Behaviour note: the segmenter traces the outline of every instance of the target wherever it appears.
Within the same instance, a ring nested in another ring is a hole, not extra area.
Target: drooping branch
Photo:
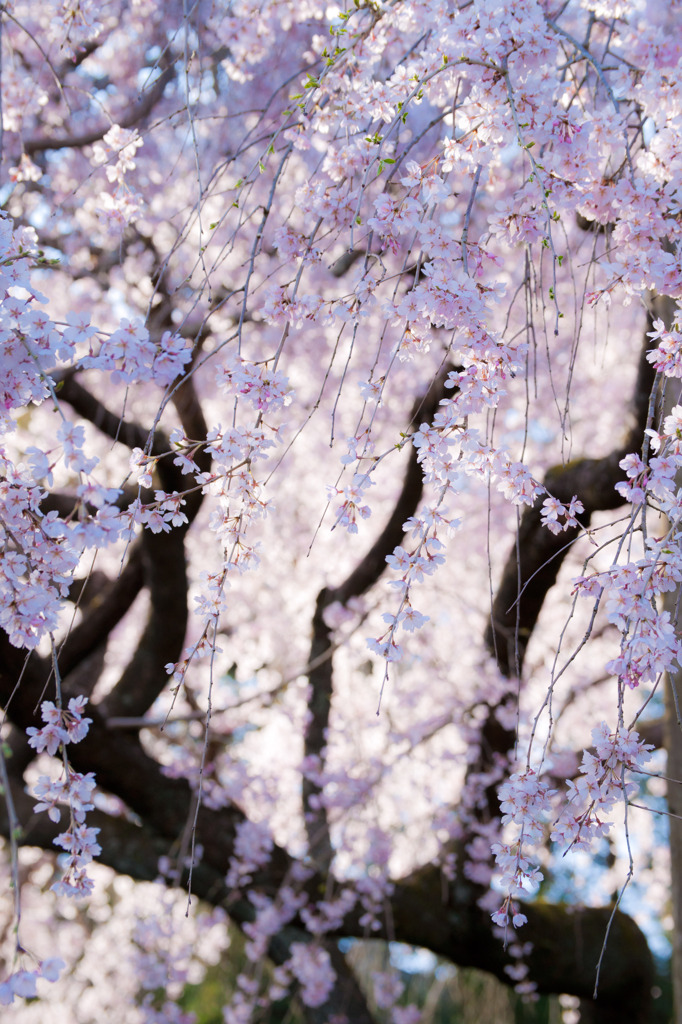
[[[527,647],[548,593],[556,582],[560,569],[572,543],[589,523],[593,512],[618,508],[624,501],[614,487],[625,475],[619,464],[627,453],[641,450],[656,373],[645,356],[651,345],[645,331],[643,335],[635,386],[631,400],[632,423],[622,443],[606,456],[597,459],[583,458],[552,469],[547,473],[543,483],[549,493],[567,505],[574,495],[582,501],[585,511],[580,517],[581,526],[554,535],[542,524],[541,511],[544,496],[540,496],[533,507],[525,509],[520,520],[516,541],[509,554],[493,599],[490,621],[485,632],[485,643],[503,675],[509,678],[520,677]],[[478,803],[477,816],[490,821],[498,814],[497,785],[496,777],[505,758],[514,745],[515,733],[509,723],[509,713],[500,718],[497,706],[490,706],[481,724],[479,736],[480,754],[468,767],[467,783],[492,771],[492,778],[486,782],[484,793]],[[650,330],[653,317],[661,314],[661,300],[654,300],[652,311],[648,314],[646,330]]]
[[[333,603],[347,604],[350,599],[359,597],[377,582],[386,568],[386,559],[400,543],[404,534],[404,524],[417,510],[423,491],[423,473],[417,459],[417,451],[412,445],[402,487],[394,508],[383,530],[353,571],[339,587],[323,589],[318,596],[312,626],[312,640],[309,661],[309,716],[304,739],[305,755],[310,769],[322,769],[333,689],[332,643],[331,631],[324,618],[325,611]],[[316,865],[326,872],[331,862],[333,854],[326,811],[323,802],[323,791],[313,775],[307,774],[303,778],[302,794],[310,852]],[[409,431],[413,430],[418,423],[431,420],[444,396],[444,384],[451,367],[447,365],[433,381],[427,392],[416,401],[410,416]]]
[[[368,591],[379,579],[386,568],[386,558],[400,543],[404,536],[404,522],[416,512],[423,490],[423,476],[421,467],[417,461],[417,451],[412,446],[402,488],[393,511],[382,532],[356,567],[342,584],[328,591],[329,603],[337,601],[345,605],[351,598],[360,596]],[[411,433],[422,423],[431,421],[445,395],[445,382],[453,367],[447,363],[431,384],[426,393],[418,398],[414,404],[406,433]]]
[[[510,552],[493,603],[490,622],[485,635],[485,643],[505,676],[513,676],[521,672],[527,646],[548,592],[555,583],[563,561],[580,529],[574,528],[555,535],[542,525],[540,513],[543,499],[542,495],[533,508],[525,509],[520,522],[517,542]],[[644,333],[636,381],[631,403],[633,422],[623,442],[606,456],[596,459],[583,458],[551,469],[543,482],[548,492],[567,505],[573,496],[578,496],[586,510],[580,518],[583,527],[588,526],[593,512],[617,509],[624,501],[615,488],[617,483],[626,477],[619,464],[627,453],[641,451],[647,421],[650,398],[655,379],[655,371],[645,356],[652,343]],[[647,330],[651,330],[652,313],[647,317]],[[657,310],[662,300],[655,300]]]

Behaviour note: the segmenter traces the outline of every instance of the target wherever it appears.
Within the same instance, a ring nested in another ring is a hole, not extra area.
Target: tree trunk
[[[668,789],[668,806],[669,814],[672,912],[674,926],[673,935],[673,949],[671,969],[674,998],[674,1024],[682,1024],[682,785],[678,780],[682,780],[682,721],[680,717],[682,694],[682,668],[667,679],[666,694],[666,737]],[[677,614],[677,631],[682,627],[682,614]]]
[[[671,963],[671,973],[674,1001],[673,1024],[682,1024],[682,786],[678,780],[682,780],[682,670],[678,667],[677,671],[670,674],[666,680],[665,700],[666,704],[665,745],[667,756],[667,799],[669,815],[669,834],[673,931],[673,949]],[[682,631],[682,587],[665,594],[665,608],[669,611],[678,636]],[[654,301],[654,311],[668,326],[671,322],[674,312],[673,300],[658,296]],[[668,415],[680,397],[679,390],[671,380],[667,380],[663,414]],[[682,479],[678,474],[677,485],[682,486]]]

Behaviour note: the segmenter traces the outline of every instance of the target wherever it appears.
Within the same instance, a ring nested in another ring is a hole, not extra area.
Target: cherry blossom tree
[[[675,0],[297,0],[9,0],[0,6],[1,54],[0,665],[6,897],[0,998],[23,1021],[46,1018],[46,1007],[78,1007],[78,1020],[186,1021],[178,997],[227,942],[227,918],[244,932],[246,965],[223,999],[227,1024],[263,1019],[269,1003],[294,1000],[306,1021],[371,1024],[377,1007],[397,1024],[421,1019],[389,970],[360,985],[339,940],[381,939],[425,948],[454,964],[488,970],[530,1000],[546,992],[574,997],[567,1021],[652,1021],[656,953],[682,934],[669,890],[666,779],[682,761],[677,686],[671,686],[664,742],[665,680],[679,672],[681,398],[682,6]],[[93,997],[78,967],[88,961],[107,979]]]

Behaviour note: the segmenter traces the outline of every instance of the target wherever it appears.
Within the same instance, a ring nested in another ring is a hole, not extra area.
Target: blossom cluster
[[[621,651],[606,664],[606,670],[616,676],[633,689],[643,682],[653,682],[664,672],[669,671],[678,661],[682,648],[669,612],[656,606],[656,596],[670,588],[670,583],[680,571],[671,544],[664,539],[651,539],[647,544],[646,557],[576,580],[577,593],[604,601],[607,618],[621,633]]]
[[[140,319],[123,318],[118,328],[109,335],[103,335],[97,352],[83,356],[79,365],[84,369],[96,369],[108,372],[113,382],[127,384],[153,382],[161,387],[166,387],[182,374],[191,357],[191,348],[186,339],[166,330],[157,341],[152,341],[148,329]]]
[[[303,1004],[315,1008],[325,1002],[334,985],[336,978],[328,953],[318,941],[308,942],[292,942],[289,948],[289,957],[275,969],[267,994],[268,1000],[280,1000],[287,994],[293,984],[297,984]],[[306,904],[309,897],[286,884],[279,889],[275,901],[255,891],[250,891],[248,897],[256,911],[254,920],[246,923],[243,929],[247,939],[245,951],[249,964],[256,970],[266,955],[271,940],[299,913],[308,921]],[[234,995],[225,1010],[225,1020],[236,1022],[248,1021],[264,1003],[257,980],[246,967],[238,976]],[[348,907],[347,901],[341,901],[336,912],[331,915],[324,928],[313,932],[314,936],[333,927],[333,923]],[[233,885],[236,880],[234,864],[228,876],[228,885]],[[245,886],[251,879],[243,874],[238,881]],[[258,852],[255,857],[262,859],[262,853]]]
[[[66,851],[63,866],[63,877],[51,887],[60,895],[83,897],[91,892],[93,884],[87,873],[87,865],[102,851],[96,840],[99,829],[85,826],[86,812],[93,809],[92,797],[95,786],[93,773],[82,774],[73,770],[69,764],[66,749],[67,744],[79,742],[85,737],[92,720],[82,716],[88,698],[80,696],[69,700],[67,708],[63,709],[50,701],[44,701],[41,706],[42,717],[45,724],[42,728],[29,727],[27,731],[30,745],[39,753],[43,751],[53,756],[61,749],[63,757],[63,776],[55,780],[41,774],[32,793],[37,799],[36,812],[46,811],[52,821],[59,822],[61,815],[60,805],[68,805],[70,820],[68,829],[57,836],[53,843]]]
[[[139,1001],[142,1021],[147,1024],[194,1024],[195,1016],[182,1010],[178,1000],[188,980],[188,966],[192,958],[192,949],[190,944],[183,940],[182,930],[174,919],[172,906],[166,898],[163,882],[159,882],[160,893],[158,899],[159,904],[156,915],[139,915],[133,931],[134,952],[130,959],[129,968],[136,978],[140,989]],[[159,1000],[159,992],[163,992],[163,998]]]
[[[568,791],[566,804],[554,825],[551,837],[552,841],[577,847],[589,847],[591,839],[606,836],[613,824],[607,819],[618,801],[625,801],[637,788],[637,784],[629,778],[631,773],[639,771],[651,756],[652,745],[643,742],[635,730],[620,729],[612,733],[606,723],[602,722],[592,730],[594,753],[584,750],[579,778],[567,782]]]
[[[201,574],[205,592],[195,599],[195,613],[202,619],[203,627],[198,640],[184,651],[185,657],[177,664],[169,664],[166,669],[180,684],[193,660],[212,654],[215,649],[215,636],[221,611],[225,608],[225,591],[230,587],[230,574],[244,574],[259,565],[258,545],[251,543],[248,536],[253,524],[270,513],[272,503],[262,497],[262,485],[255,473],[258,465],[266,462],[282,440],[282,425],[269,424],[264,420],[291,403],[293,392],[288,380],[281,372],[228,355],[215,371],[216,383],[224,395],[243,402],[256,413],[256,421],[224,428],[219,423],[208,430],[205,440],[190,439],[179,429],[172,431],[173,460],[184,472],[193,474],[198,487],[214,499],[208,527],[218,537],[223,549],[223,564],[218,571]],[[136,449],[130,464],[138,471],[142,483],[149,484],[156,460]],[[164,530],[168,521],[168,503],[180,497],[164,495],[157,511],[159,515],[158,526]],[[201,471],[195,460],[200,448],[210,453],[213,467],[210,473]]]
[[[15,998],[34,999],[38,997],[37,982],[41,979],[54,983],[58,980],[65,966],[64,961],[56,956],[43,960],[36,969],[32,970],[21,969],[9,976],[4,982],[0,983],[0,1005],[9,1005],[13,1003]]]
[[[49,36],[58,46],[66,58],[75,60],[83,47],[98,37],[104,28],[103,23],[97,17],[103,13],[95,0],[67,0],[53,9],[48,25]]]
[[[298,943],[291,943],[291,956],[287,962],[287,966],[300,985],[301,999],[306,1006],[315,1007],[322,1005],[328,997],[335,983],[336,975],[332,967],[329,953],[321,947],[310,944]]]
[[[577,517],[584,512],[584,507],[581,501],[575,496],[571,499],[567,506],[563,504],[556,498],[549,496],[543,502],[541,513],[541,521],[552,533],[557,534],[579,525]]]
[[[238,888],[247,884],[251,881],[255,872],[269,861],[273,848],[272,838],[266,825],[244,820],[237,825],[233,856],[226,880],[227,884],[230,888]]]
[[[542,873],[530,861],[528,851],[541,842],[545,823],[552,809],[551,798],[555,793],[534,769],[530,768],[523,772],[513,774],[498,788],[502,825],[512,824],[517,826],[515,838],[510,842],[496,842],[491,846],[501,877],[500,884],[506,895],[501,907],[492,914],[492,921],[505,929],[510,923],[517,928],[528,920],[515,903],[518,897],[534,893],[542,880]]]
[[[82,716],[87,700],[83,696],[70,699],[66,709],[59,708],[52,701],[42,701],[41,710],[44,724],[42,728],[28,727],[29,744],[38,753],[56,754],[60,749],[63,756],[63,776],[55,780],[42,774],[33,788],[33,794],[37,799],[35,813],[46,811],[53,822],[60,821],[62,806],[68,806],[70,820],[69,827],[54,839],[54,843],[65,851],[62,878],[51,887],[58,894],[81,897],[90,893],[93,884],[87,873],[87,865],[102,851],[96,840],[99,829],[87,827],[85,823],[86,812],[93,809],[92,796],[95,785],[93,773],[81,774],[70,768],[65,748],[68,744],[79,742],[87,733],[91,719]],[[7,1005],[14,1002],[15,997],[30,999],[37,997],[37,982],[42,979],[55,983],[66,965],[61,958],[53,957],[44,960],[33,970],[22,969],[15,972],[0,984],[0,1004]],[[17,940],[19,953],[24,951]]]
[[[678,308],[675,313],[673,322],[668,329],[660,318],[653,322],[653,331],[647,334],[653,341],[657,341],[657,346],[648,352],[647,357],[657,371],[662,373],[669,377],[678,378],[682,377],[682,309]]]
[[[0,447],[0,537],[3,542],[0,557],[0,625],[7,633],[12,644],[18,647],[35,648],[45,634],[56,628],[61,604],[68,591],[80,555],[70,542],[68,526],[54,512],[44,515],[40,508],[43,494],[27,467],[15,464]]]
[[[648,429],[649,450],[655,453],[645,461],[635,453],[625,456],[620,464],[627,478],[616,486],[622,496],[633,505],[633,517],[642,516],[648,504],[668,517],[669,529],[661,536],[646,536],[642,558],[614,563],[609,569],[576,578],[574,587],[580,595],[594,599],[604,605],[607,617],[621,632],[620,654],[607,663],[607,670],[618,676],[628,686],[635,689],[641,682],[655,681],[661,673],[674,667],[682,652],[682,645],[676,634],[670,612],[661,607],[660,596],[676,588],[682,580],[682,559],[679,528],[682,491],[676,487],[675,477],[682,465],[682,406],[675,406],[665,418],[660,430]]]
[[[94,368],[108,372],[114,381],[141,383],[151,381],[165,387],[181,373],[191,355],[186,340],[167,332],[155,343],[140,320],[126,320],[111,334],[96,331],[84,313],[69,313],[64,324],[55,323],[38,305],[46,300],[31,279],[40,257],[32,229],[14,227],[7,216],[0,218],[0,328],[3,354],[0,384],[0,434],[14,430],[13,411],[51,399],[61,421],[55,432],[56,446],[46,449],[31,444],[25,450],[25,461],[19,462],[4,448],[0,449],[0,534],[3,542],[0,560],[0,624],[15,646],[33,648],[57,626],[60,609],[84,549],[112,544],[137,521],[156,529],[158,522],[182,523],[178,495],[164,495],[151,510],[135,507],[123,513],[115,506],[120,490],[102,486],[93,475],[100,460],[87,451],[85,427],[66,418],[58,404],[57,378],[62,367]],[[77,475],[75,515],[64,519],[55,511],[43,512],[44,487],[51,487],[59,464],[70,476]]]
[[[44,701],[41,706],[42,719],[46,724],[40,729],[33,727],[28,727],[29,744],[39,752],[46,750],[48,754],[54,755],[61,745],[82,740],[87,733],[92,720],[83,717],[82,713],[87,702],[87,698],[81,696],[69,700],[67,711],[57,707],[52,701]]]
[[[544,875],[533,862],[533,849],[542,845],[549,822],[552,822],[550,836],[552,841],[569,847],[588,849],[593,840],[607,836],[613,824],[612,813],[618,802],[627,802],[638,787],[631,775],[641,770],[651,756],[652,745],[644,742],[636,731],[620,727],[612,732],[604,721],[592,730],[593,750],[583,752],[578,778],[567,780],[567,793],[561,800],[561,810],[556,817],[558,794],[533,768],[514,774],[498,788],[502,826],[515,826],[513,838],[492,843],[501,888],[505,894],[502,905],[492,913],[492,921],[505,929],[511,924],[515,929],[528,921],[518,902],[519,897],[527,897],[536,891]]]
[[[226,393],[246,396],[253,406],[264,413],[270,413],[291,403],[293,395],[288,379],[280,370],[269,369],[267,365],[257,366],[242,359],[226,357],[217,367],[215,372],[217,385]]]
[[[91,163],[96,168],[104,165],[107,180],[114,189],[100,193],[99,200],[95,210],[101,224],[105,230],[115,235],[120,234],[126,227],[134,222],[142,211],[144,205],[142,195],[131,186],[127,177],[136,167],[135,157],[136,150],[143,145],[143,141],[136,129],[125,129],[115,123],[100,140],[93,145]]]

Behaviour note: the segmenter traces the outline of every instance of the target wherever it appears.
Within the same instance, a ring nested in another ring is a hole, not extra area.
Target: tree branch
[[[145,529],[140,538],[142,555],[141,559],[144,583],[149,592],[149,613],[144,630],[137,647],[111,692],[101,701],[101,711],[107,717],[136,717],[144,714],[168,683],[167,664],[178,661],[183,651],[188,620],[187,599],[188,586],[184,545],[184,532],[176,528],[167,533],[154,534]]]
[[[104,435],[124,445],[130,449],[137,448],[145,449],[149,440],[149,431],[109,410],[101,400],[97,398],[78,381],[75,375],[77,371],[70,369],[62,373],[53,374],[54,379],[60,384],[58,395],[59,399],[65,401],[82,417],[92,424]],[[158,432],[154,436],[150,452],[151,456],[158,456],[169,450],[169,443],[164,435]]]
[[[141,542],[139,538],[132,546],[125,566],[118,577],[99,588],[95,599],[90,599],[81,622],[70,631],[59,649],[59,664],[63,677],[67,676],[87,657],[99,647],[106,645],[111,632],[129,610],[143,586],[144,578]],[[95,677],[85,695],[91,693],[97,680]]]
[[[524,510],[519,527],[517,543],[510,552],[493,603],[490,622],[485,633],[485,643],[504,676],[516,675],[522,668],[527,646],[548,592],[555,583],[563,561],[573,541],[582,531],[578,527],[555,535],[542,525],[540,513],[543,497],[532,507]],[[641,451],[655,372],[645,355],[651,344],[645,333],[642,346],[632,403],[634,421],[622,445],[601,459],[582,459],[549,470],[543,482],[549,493],[567,504],[575,494],[582,502],[586,512],[580,518],[583,527],[587,526],[594,511],[618,509],[624,502],[614,486],[626,477],[619,464],[627,453]],[[652,314],[648,314],[647,329],[651,330]]]
[[[23,141],[23,151],[30,156],[40,152],[70,148],[79,149],[92,144],[102,139],[114,122],[112,121],[104,125],[79,135],[50,136]],[[130,108],[130,112],[119,120],[120,127],[127,129],[135,126],[148,116],[162,97],[166,87],[176,74],[172,64],[165,68],[146,93]]]
[[[103,629],[112,629],[129,607],[143,584],[150,591],[150,610],[148,620],[137,648],[112,691],[103,702],[101,710],[106,716],[135,717],[144,714],[167,683],[166,664],[178,660],[182,652],[187,624],[187,584],[184,537],[189,524],[199,510],[204,495],[194,489],[185,506],[188,524],[157,534],[144,530],[134,549],[134,557],[117,581],[112,582],[107,600],[89,614],[66,642],[60,662],[64,674],[74,669],[79,656],[84,658],[103,637]],[[106,435],[130,447],[146,448],[150,434],[137,424],[125,421],[113,413],[74,378],[71,372],[62,377],[61,398]],[[199,437],[205,437],[205,423],[191,379],[186,379],[177,389],[175,401],[183,423],[200,432]],[[168,492],[183,491],[188,480],[167,456],[156,464],[162,487]],[[161,431],[156,431],[150,453],[158,456],[168,452],[169,443]],[[211,454],[201,450],[196,456],[202,470],[210,469]]]
[[[333,603],[347,604],[350,599],[359,597],[375,584],[386,569],[386,558],[403,539],[405,521],[416,512],[423,492],[423,473],[417,458],[417,450],[411,445],[402,488],[388,522],[368,551],[344,582],[335,588],[324,588],[318,596],[312,624],[313,632],[309,663],[309,715],[304,738],[305,757],[314,774],[303,776],[302,795],[310,853],[316,865],[325,872],[329,869],[333,854],[322,788],[313,776],[323,765],[333,687],[333,676],[331,631],[324,619],[324,612]],[[433,419],[444,392],[445,380],[452,367],[447,364],[432,383],[427,392],[416,401],[412,410],[408,429],[412,430],[420,422]]]
[[[488,971],[507,984],[512,984],[505,968],[515,963],[511,951],[495,933],[488,912],[477,905],[480,890],[460,880],[451,885],[444,902],[442,877],[438,868],[428,865],[396,885],[392,901],[394,939],[424,946],[454,963]],[[522,905],[528,921],[517,937],[532,947],[523,957],[539,993],[568,993],[592,1002],[595,983],[595,975],[612,912],[612,907],[590,908],[535,902]],[[615,911],[600,975],[596,1018],[602,1024],[615,1024],[627,1020],[633,1024],[649,1024],[651,1017],[651,988],[654,976],[653,960],[644,935],[633,921],[620,911]]]

